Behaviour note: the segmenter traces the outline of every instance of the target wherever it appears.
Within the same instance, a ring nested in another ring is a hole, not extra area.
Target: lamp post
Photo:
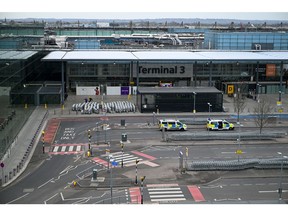
[[[240,154],[242,154],[242,151],[240,150],[241,136],[241,128],[243,125],[239,123],[241,122],[237,122],[237,123],[239,126],[238,137],[238,141],[237,139],[238,143],[238,148],[236,152],[238,156],[238,163],[240,160]]]
[[[137,185],[138,184],[137,177],[137,165],[139,162],[140,161],[136,159],[136,167],[135,180],[135,184]]]
[[[260,100],[260,95],[259,91],[261,86],[260,84],[257,84],[257,101],[259,104]]]
[[[88,147],[89,151],[91,154],[92,156],[91,147],[91,131],[89,128],[88,133],[88,141],[89,139]]]
[[[193,109],[194,117],[194,121],[195,123],[195,119],[196,107],[196,94],[198,93],[194,92],[193,91],[194,97],[194,102],[193,106],[194,104]]]
[[[45,146],[44,143],[45,145],[44,135],[45,137],[45,132],[46,131],[42,130],[42,151],[43,155],[45,152]]]
[[[142,176],[141,179],[141,204],[143,204],[143,184],[146,176]]]
[[[281,102],[282,98],[282,91],[279,91],[279,102]]]
[[[283,156],[282,153],[283,152],[277,152],[281,157],[281,162],[280,175],[279,190],[278,188],[279,198],[279,203],[282,199],[282,187],[283,171],[283,166],[284,158],[287,158],[287,156]]]
[[[210,115],[210,111],[212,104],[211,105],[208,101],[207,105],[208,104],[209,115],[209,119],[211,116]]]

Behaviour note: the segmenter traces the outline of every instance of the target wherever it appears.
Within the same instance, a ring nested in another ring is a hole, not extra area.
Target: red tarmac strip
[[[191,186],[187,186],[192,196],[196,202],[206,201],[205,200],[205,199],[201,192],[198,188],[197,186],[193,185]]]
[[[146,158],[150,160],[155,160],[156,158],[152,156],[148,155],[138,151],[131,151],[132,153],[140,156]]]

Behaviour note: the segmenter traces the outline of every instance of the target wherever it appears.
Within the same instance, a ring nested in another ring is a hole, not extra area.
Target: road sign
[[[4,163],[2,161],[0,165],[1,167],[2,169],[4,167]]]
[[[242,154],[243,153],[242,150],[236,150],[236,154]]]
[[[111,164],[114,166],[117,166],[118,164],[118,162],[114,160],[113,160]]]

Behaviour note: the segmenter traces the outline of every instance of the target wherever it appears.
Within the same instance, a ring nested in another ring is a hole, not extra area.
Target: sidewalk
[[[31,158],[39,140],[41,135],[41,131],[42,131],[45,125],[45,121],[48,115],[48,111],[38,106],[32,113],[25,125],[21,130],[16,139],[10,147],[4,156],[2,162],[5,166],[0,169],[2,169],[0,179],[0,186],[4,187],[8,185],[12,182],[19,176],[23,173],[29,162]]]

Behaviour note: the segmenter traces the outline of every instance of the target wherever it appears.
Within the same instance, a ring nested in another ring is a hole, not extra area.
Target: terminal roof
[[[116,60],[123,61],[239,61],[288,61],[288,51],[214,51],[201,50],[193,51],[165,50],[159,51],[151,50],[145,51],[141,50],[137,51],[123,51],[117,50],[113,51],[101,50],[93,50],[89,51],[54,51],[49,54],[42,59],[44,61],[118,61]]]

